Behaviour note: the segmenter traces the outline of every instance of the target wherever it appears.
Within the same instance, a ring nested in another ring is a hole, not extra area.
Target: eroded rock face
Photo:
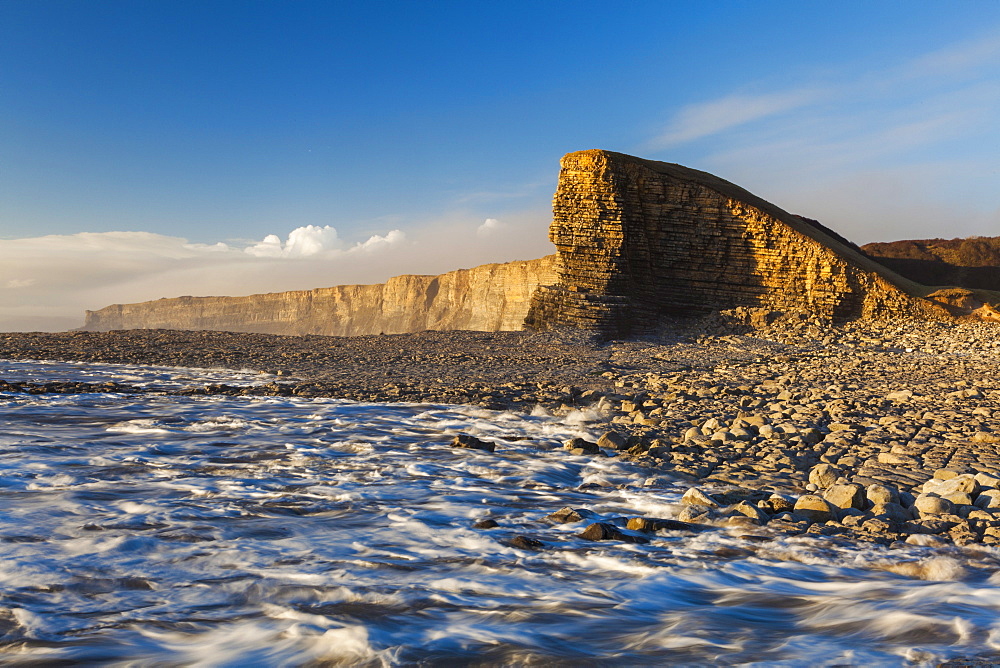
[[[558,250],[559,284],[540,288],[534,298],[525,325],[540,329],[561,326],[579,326],[613,335],[639,331],[654,324],[660,315],[741,306],[800,309],[835,319],[897,315],[948,317],[944,310],[912,296],[921,292],[919,287],[868,258],[819,225],[790,214],[720,178],[678,165],[651,161],[602,150],[571,153],[563,158],[550,235]]]
[[[211,330],[296,335],[308,334],[346,336],[405,333],[432,330],[512,331],[521,329],[533,293],[540,284],[555,282],[555,255],[539,259],[487,265],[454,271],[438,276],[405,275],[392,278],[384,284],[343,286],[238,297],[180,297],[133,304],[119,304],[87,312],[84,331],[102,331],[129,329],[148,329]]]

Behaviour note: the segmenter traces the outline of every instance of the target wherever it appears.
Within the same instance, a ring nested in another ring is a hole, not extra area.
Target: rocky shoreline
[[[691,487],[677,521],[728,527],[752,537],[806,534],[829,536],[831,540],[966,546],[1000,544],[1000,377],[996,374],[1000,324],[972,322],[876,321],[835,325],[806,314],[739,309],[705,318],[671,323],[655,334],[632,340],[601,341],[583,332],[444,332],[343,338],[155,330],[0,334],[0,358],[118,363],[254,370],[278,375],[274,381],[251,387],[212,385],[187,388],[176,393],[329,397],[382,402],[470,403],[501,410],[541,411],[586,420],[602,437],[597,443],[571,442],[566,447],[576,455],[625,457],[648,468],[650,485],[688,481]],[[118,385],[75,383],[5,383],[1,392],[149,391]],[[622,529],[677,530],[679,525],[648,518]],[[599,538],[619,535],[606,528],[591,532]]]

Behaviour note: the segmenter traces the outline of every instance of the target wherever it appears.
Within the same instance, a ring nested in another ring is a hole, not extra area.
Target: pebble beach
[[[33,359],[249,370],[276,375],[274,382],[247,387],[214,383],[171,390],[180,394],[330,397],[360,401],[461,404],[555,416],[584,413],[597,442],[567,442],[567,451],[597,457],[618,456],[690,486],[679,521],[737,527],[770,535],[819,534],[842,540],[929,545],[1000,544],[1000,382],[995,371],[1000,327],[982,322],[871,321],[835,325],[805,314],[787,313],[771,319],[740,309],[704,318],[671,322],[654,334],[629,340],[602,341],[582,332],[444,332],[356,337],[288,337],[240,333],[143,330],[102,333],[13,333],[0,336],[0,358]],[[82,388],[28,383],[6,386],[8,391],[35,392],[108,391],[100,385]]]

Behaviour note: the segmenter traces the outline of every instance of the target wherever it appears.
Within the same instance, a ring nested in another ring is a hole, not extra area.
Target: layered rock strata
[[[555,282],[555,255],[534,260],[485,265],[450,272],[437,276],[405,275],[392,278],[383,284],[353,285],[236,297],[180,297],[133,304],[117,304],[86,313],[85,331],[145,329],[210,330],[279,334],[349,336],[417,332],[427,330],[457,330],[508,331],[521,329],[533,294],[539,285]]]
[[[525,323],[536,330],[562,326],[582,327],[613,335],[646,330],[663,315],[746,306],[805,310],[820,316],[842,320],[864,317],[896,315],[947,317],[947,311],[916,297],[926,290],[866,257],[819,224],[788,213],[733,184],[709,174],[670,163],[655,162],[599,149],[568,154],[562,160],[558,189],[554,198],[550,238],[558,249],[558,284],[538,288]]]

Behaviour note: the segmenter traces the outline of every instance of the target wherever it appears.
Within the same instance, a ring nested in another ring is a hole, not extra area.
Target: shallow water
[[[750,541],[724,529],[697,534],[662,533],[647,545],[584,541],[575,536],[590,521],[628,516],[671,517],[683,487],[615,458],[574,457],[561,450],[562,439],[593,436],[583,413],[560,419],[452,406],[362,404],[326,399],[219,397],[0,394],[0,662],[54,661],[128,665],[547,665],[765,664],[770,665],[920,665],[1000,649],[1000,578],[992,577],[1000,554],[989,548],[971,551],[846,546],[810,537]],[[270,382],[270,377],[214,371],[50,363],[0,362],[4,380],[111,380],[161,388],[208,382]],[[451,449],[447,442],[460,431],[498,443],[496,454]],[[564,506],[590,509],[597,517],[577,524],[551,525],[542,518]],[[530,535],[546,544],[539,552],[509,546],[515,535]],[[919,580],[885,570],[911,561]],[[490,517],[501,524],[497,529],[473,529],[473,522]]]

